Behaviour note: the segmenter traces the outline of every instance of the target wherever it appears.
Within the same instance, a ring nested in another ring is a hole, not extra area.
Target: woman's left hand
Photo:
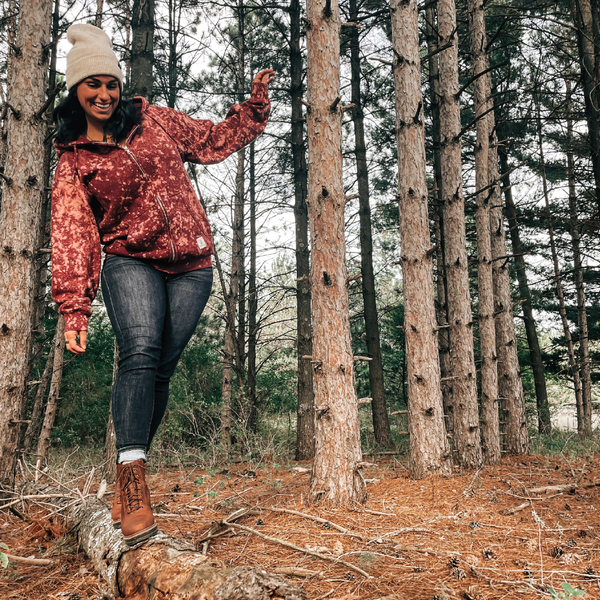
[[[275,75],[275,71],[272,69],[266,69],[259,72],[255,77],[252,83],[262,83],[268,85],[274,80]]]

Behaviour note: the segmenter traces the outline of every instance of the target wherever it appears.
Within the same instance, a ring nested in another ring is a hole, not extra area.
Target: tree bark
[[[375,441],[384,448],[392,445],[390,428],[386,404],[375,286],[375,279],[373,266],[372,233],[368,172],[360,80],[361,76],[360,59],[359,30],[353,26],[350,30],[351,70],[351,101],[354,105],[353,114],[359,206],[362,288],[366,339],[368,356],[373,360],[368,362],[372,415]],[[350,22],[358,22],[357,0],[350,0]]]
[[[451,456],[445,430],[441,388],[433,280],[433,268],[427,204],[427,189],[425,169],[425,142],[421,87],[418,36],[418,12],[416,0],[391,0],[391,14],[393,45],[396,57],[394,63],[399,184],[398,188],[404,303],[404,326],[408,381],[409,430],[411,447],[410,468],[412,476],[418,479],[433,473],[451,473]]]
[[[112,403],[111,401],[105,439],[103,458],[104,465],[102,475],[110,483],[116,481],[117,471],[117,462],[116,435],[112,413]],[[113,386],[118,373],[119,357],[119,347],[115,338],[114,345],[113,372],[112,379]]]
[[[520,236],[518,220],[511,187],[508,163],[508,157],[505,149],[501,147],[499,151],[501,172],[507,217],[519,286],[519,295],[523,311],[523,317],[535,385],[538,420],[538,432],[543,433],[550,433],[551,429],[550,414],[544,369],[534,316],[531,295],[529,287],[524,256],[524,251]]]
[[[13,53],[8,91],[8,102],[12,108],[8,113],[7,156],[4,175],[12,183],[4,185],[2,210],[0,216],[0,340],[0,481],[10,483],[13,479],[16,445],[21,427],[13,422],[21,419],[25,406],[26,384],[30,369],[30,352],[32,344],[32,326],[35,310],[35,296],[38,273],[36,257],[42,224],[43,188],[43,148],[46,125],[36,114],[44,105],[49,56],[50,28],[53,3],[49,0],[20,0],[18,30],[15,47],[20,51]]]
[[[7,125],[9,108],[6,101],[7,99],[4,93],[4,88],[0,85],[0,99],[2,103],[2,111],[0,115],[1,128],[0,147],[0,172],[4,172],[7,148]],[[9,48],[15,45],[17,29],[17,16],[18,10],[16,0],[9,0],[6,16],[6,41]],[[12,77],[11,71],[12,67],[12,57],[13,53],[9,51],[6,56],[5,68],[6,72],[6,82],[10,81]],[[0,186],[0,199],[3,190]]]
[[[238,311],[243,308],[240,298],[240,291],[243,287],[244,267],[244,207],[245,185],[245,149],[241,149],[237,154],[237,168],[236,172],[233,223],[233,230],[230,287],[226,300],[228,305],[224,349],[224,358],[222,396],[222,415],[221,434],[224,447],[229,450],[231,443],[231,429],[233,409],[232,385],[233,381],[233,368],[237,376],[239,394],[243,394],[242,359],[244,334],[236,335],[236,320],[240,329],[244,329],[244,318],[239,316]],[[237,8],[238,12],[237,67],[237,85],[239,98],[242,99],[245,67],[244,52],[244,12],[243,3],[239,0]]]
[[[306,201],[308,193],[308,184],[302,108],[303,83],[302,85],[303,69],[300,43],[301,33],[301,12],[299,0],[290,0],[290,65],[291,87],[291,143],[295,201],[294,205],[296,273],[298,379],[296,460],[311,460],[314,456],[314,442],[315,418],[312,367],[310,361],[303,357],[312,355],[310,265],[310,253],[308,233],[308,211]]]
[[[113,527],[109,510],[103,502],[93,499],[79,505],[67,512],[68,527],[77,533],[79,543],[104,583],[102,591],[107,598],[114,600],[119,597],[129,600],[192,600],[196,599],[209,600],[261,600],[273,596],[287,600],[302,600],[300,590],[286,582],[282,577],[249,567],[235,567],[225,568],[218,566],[205,555],[195,551],[194,545],[186,540],[159,533],[140,546],[132,550],[125,544],[121,532]]]
[[[133,4],[131,28],[132,28],[131,69],[130,96],[142,96],[152,101],[153,93],[154,35],[154,24],[155,0],[134,0]]]
[[[103,27],[102,26],[103,16],[104,4],[104,0],[96,0],[96,7],[95,20],[94,25],[99,28]]]
[[[462,186],[462,172],[460,134],[461,130],[460,110],[458,95],[458,45],[456,25],[456,12],[454,0],[438,0],[438,29],[440,46],[451,44],[449,48],[439,53],[441,102],[440,109],[443,219],[444,223],[448,305],[451,369],[452,376],[454,449],[458,463],[467,468],[478,468],[482,463],[473,340],[471,304],[466,244],[464,201]]]
[[[517,343],[514,322],[511,288],[501,196],[499,184],[500,180],[498,168],[498,144],[496,136],[495,118],[494,111],[488,114],[490,136],[489,177],[493,184],[490,190],[490,210],[494,287],[494,294],[496,322],[496,342],[498,361],[498,380],[501,411],[504,422],[504,447],[508,453],[517,455],[529,453],[529,442],[525,409],[525,401],[519,366]]]
[[[38,442],[36,454],[36,465],[45,465],[47,461],[50,444],[50,440],[55,419],[62,377],[64,352],[64,332],[65,324],[63,315],[59,315],[54,343],[55,345],[51,380],[50,387],[44,420]]]
[[[569,326],[557,250],[548,196],[543,154],[540,162],[542,177],[546,215],[551,252],[554,270],[554,276],[561,320],[566,341],[569,364],[573,378],[576,403],[578,433],[583,432],[583,411],[581,383],[572,337]],[[571,193],[571,186],[574,185],[572,169],[572,156],[569,135],[569,117],[567,117],[567,145],[568,167],[569,193]],[[566,83],[568,92],[567,105],[569,105],[570,85],[568,81]]]
[[[24,438],[23,446],[24,452],[28,452],[31,448],[34,437],[39,437],[39,433],[42,425],[42,413],[44,406],[44,401],[46,390],[52,374],[55,350],[57,345],[64,344],[63,338],[56,335],[61,333],[57,327],[51,343],[49,353],[47,357],[43,373],[35,395],[31,412],[30,419]]]
[[[490,64],[486,53],[487,39],[485,24],[484,6],[480,0],[469,0],[467,4],[470,50],[473,63],[474,89],[474,103],[476,122],[475,169],[476,175],[476,217],[478,272],[478,310],[481,363],[481,421],[483,456],[485,464],[494,464],[500,462],[501,454],[498,403],[498,389],[496,345],[490,223],[489,188],[491,182],[489,176],[490,132],[488,128],[489,121],[485,116],[487,111],[493,106],[490,99],[489,79],[484,75]]]
[[[308,203],[312,248],[311,282],[313,326],[313,355],[316,423],[315,432],[315,455],[309,493],[309,502],[327,501],[336,504],[366,501],[366,486],[358,467],[362,459],[358,414],[358,404],[355,387],[354,366],[350,335],[348,287],[345,249],[344,216],[345,197],[342,175],[342,140],[340,94],[340,21],[339,8],[336,0],[309,0],[307,7],[308,101],[308,128],[309,174]]]
[[[585,111],[588,128],[588,141],[590,148],[590,154],[594,176],[595,188],[595,195],[598,209],[600,213],[600,118],[597,92],[596,88],[599,82],[596,81],[596,61],[594,43],[593,18],[590,0],[570,0],[570,7],[573,20],[577,30],[578,47],[581,77],[585,103]]]
[[[579,424],[579,410],[578,414],[578,429],[583,435],[592,436],[592,400],[589,343],[589,332],[587,320],[586,298],[583,277],[583,268],[580,244],[580,234],[579,230],[577,198],[575,183],[573,148],[573,121],[571,109],[571,94],[570,85],[567,84],[567,147],[569,198],[569,223],[574,271],[574,277],[577,300],[579,339],[581,396],[581,410],[582,424]],[[540,141],[541,139],[541,121],[540,123]]]
[[[258,300],[257,296],[256,277],[257,244],[256,233],[256,192],[255,169],[255,146],[252,142],[250,149],[249,193],[250,211],[250,260],[248,284],[248,340],[247,363],[247,400],[249,408],[248,427],[251,431],[258,431],[258,400],[256,392],[257,374],[256,358],[257,352],[257,334],[258,330],[257,321]]]
[[[443,211],[440,199],[443,185],[441,165],[441,142],[439,108],[440,93],[438,43],[435,8],[434,3],[429,3],[426,8],[426,34],[428,52],[430,56],[428,60],[431,110],[432,116],[433,163],[435,182],[432,199],[434,204],[433,210],[435,227],[436,253],[436,270],[437,318],[439,327],[438,340],[442,386],[442,393],[446,430],[451,439],[453,435],[453,419],[452,392],[450,374],[451,368],[448,323],[443,220]]]

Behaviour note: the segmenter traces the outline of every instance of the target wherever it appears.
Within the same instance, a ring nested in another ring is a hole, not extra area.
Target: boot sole
[[[112,522],[113,528],[118,529],[120,529],[121,525],[121,521],[120,520],[118,521],[114,521]]]
[[[124,536],[125,541],[127,545],[131,547],[136,545],[143,541],[144,541],[156,534],[158,532],[158,528],[156,524],[153,524],[152,526],[146,529],[136,533],[130,536]]]

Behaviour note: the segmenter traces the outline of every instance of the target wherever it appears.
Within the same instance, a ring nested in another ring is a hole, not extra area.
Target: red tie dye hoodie
[[[216,125],[206,120],[197,120],[175,110],[151,105],[141,97],[142,124],[132,130],[122,145],[90,141],[84,136],[66,145],[57,147],[60,158],[54,178],[52,197],[52,295],[65,319],[66,331],[85,331],[99,280],[101,244],[107,254],[147,259],[159,270],[169,273],[178,273],[211,266],[213,243],[210,227],[184,166],[185,161],[206,164],[218,163],[258,137],[265,128],[270,109],[267,84],[255,83],[249,100],[231,108],[225,120]]]

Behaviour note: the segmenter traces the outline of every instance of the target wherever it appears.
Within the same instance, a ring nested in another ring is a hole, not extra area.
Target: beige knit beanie
[[[66,81],[68,90],[86,78],[95,75],[108,75],[117,78],[122,90],[123,80],[123,74],[119,66],[117,58],[112,48],[112,42],[106,33],[101,29],[89,24],[73,24],[67,31],[67,39],[73,46],[67,55]]]

